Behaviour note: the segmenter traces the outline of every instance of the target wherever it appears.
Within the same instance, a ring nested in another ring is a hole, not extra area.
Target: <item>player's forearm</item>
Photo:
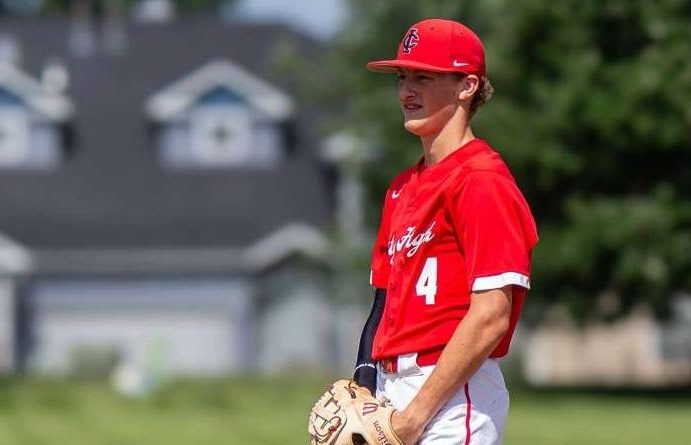
[[[510,287],[473,294],[473,302],[467,315],[458,326],[443,352],[433,372],[403,414],[412,423],[422,429],[449,399],[454,394],[466,383],[497,346],[506,332],[509,325],[511,302]]]
[[[382,316],[384,308],[386,296],[386,290],[377,288],[375,292],[372,309],[368,318],[363,328],[360,339],[356,364],[353,379],[359,384],[368,388],[372,394],[375,394],[376,388],[376,369],[374,360],[372,358],[372,349],[374,337]]]

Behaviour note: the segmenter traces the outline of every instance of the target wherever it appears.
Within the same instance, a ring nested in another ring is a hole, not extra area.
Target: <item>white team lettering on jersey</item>
[[[414,256],[422,245],[430,241],[434,238],[434,234],[433,229],[437,221],[433,221],[425,232],[417,234],[417,227],[413,226],[408,227],[403,235],[397,240],[394,235],[390,238],[388,246],[388,254],[391,261],[395,253],[405,250],[405,253],[408,258]]]

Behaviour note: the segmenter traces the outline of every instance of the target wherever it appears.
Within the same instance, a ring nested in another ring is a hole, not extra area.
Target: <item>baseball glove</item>
[[[387,400],[377,401],[367,389],[350,380],[339,380],[332,384],[314,405],[310,413],[308,431],[311,436],[311,445],[359,445],[363,444],[376,445],[403,445],[402,441],[395,434],[391,425],[391,418],[395,410]]]

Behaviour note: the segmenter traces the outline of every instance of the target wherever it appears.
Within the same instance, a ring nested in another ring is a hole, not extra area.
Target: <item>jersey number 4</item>
[[[416,292],[418,296],[425,296],[425,304],[430,305],[434,305],[437,291],[437,257],[428,257],[425,262],[416,285]]]

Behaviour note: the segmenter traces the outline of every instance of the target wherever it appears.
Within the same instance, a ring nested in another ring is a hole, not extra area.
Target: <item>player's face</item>
[[[398,96],[404,119],[404,127],[410,132],[421,137],[434,135],[439,133],[454,115],[460,104],[458,97],[461,81],[458,75],[451,73],[441,73],[417,70],[401,69],[398,75]]]

